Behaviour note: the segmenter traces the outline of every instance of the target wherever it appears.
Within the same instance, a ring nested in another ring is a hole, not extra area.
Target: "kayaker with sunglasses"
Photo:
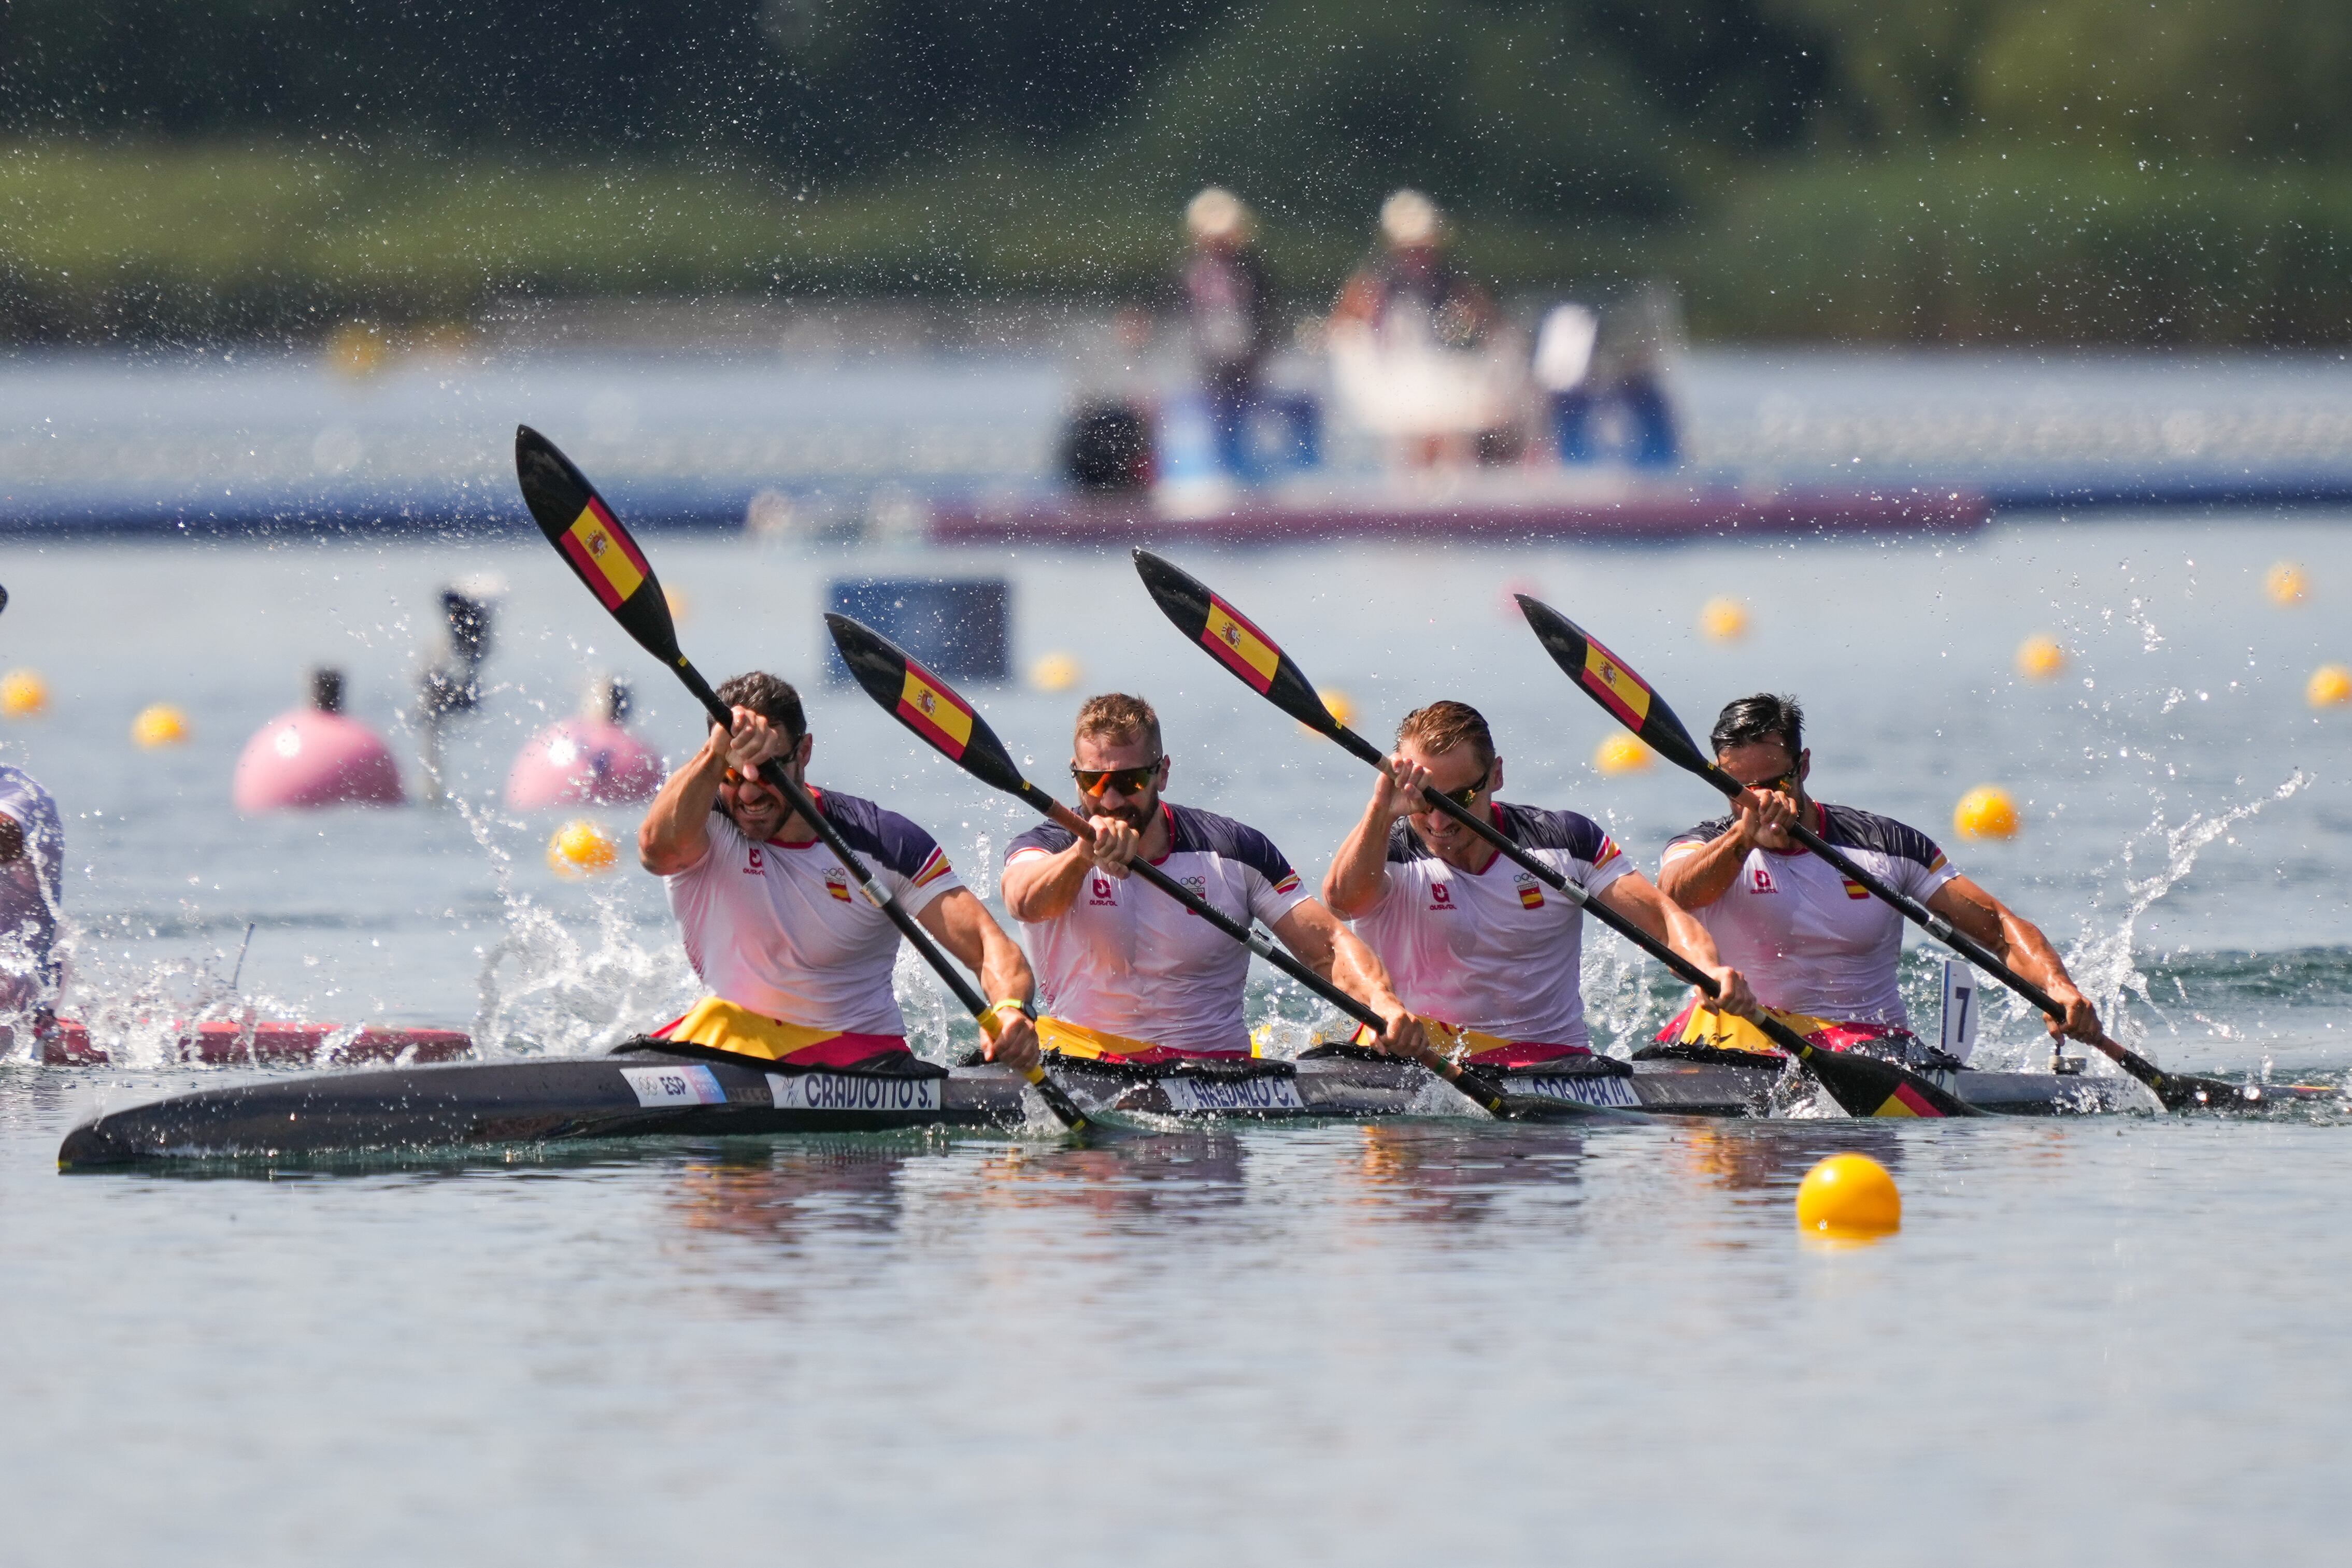
[[[1237,921],[1263,922],[1295,955],[1391,1022],[1375,1043],[1397,1054],[1420,1055],[1425,1043],[1377,958],[1308,893],[1287,859],[1265,835],[1242,823],[1160,797],[1171,771],[1155,711],[1140,698],[1114,692],[1088,699],[1076,718],[1072,775],[1096,837],[1091,844],[1050,823],[1024,833],[1010,846],[1003,876],[1004,907],[1025,929],[1046,998],[1038,1035],[1048,1051],[1151,1066],[1189,1057],[1244,1058],[1252,1048],[1244,1006],[1250,952],[1162,893],[1129,875],[1130,861],[1141,856]]]
[[[1400,724],[1395,752],[1323,881],[1325,898],[1387,965],[1402,997],[1437,1044],[1475,1064],[1500,1068],[1592,1054],[1580,991],[1582,911],[1472,831],[1428,804],[1428,795],[1444,795],[1488,821],[1542,862],[1711,974],[1735,1014],[1752,1010],[1755,998],[1738,971],[1723,965],[1703,925],[1659,894],[1594,821],[1579,814],[1498,801],[1505,771],[1486,721],[1466,703],[1444,700],[1412,711]]]
[[[1802,743],[1803,712],[1794,699],[1760,692],[1725,706],[1709,736],[1718,764],[1745,787],[1731,816],[1703,823],[1671,840],[1663,855],[1660,887],[1706,926],[1725,957],[1748,973],[1759,999],[1800,1032],[1836,1049],[1856,1046],[1935,1066],[1935,1057],[1913,1034],[1896,979],[1905,922],[1899,911],[1806,850],[1788,831],[1800,820],[1876,878],[1943,916],[2043,988],[2067,1009],[2051,1031],[2087,1040],[2098,1036],[2098,1018],[2042,931],[1955,869],[1928,835],[1892,818],[1849,806],[1817,803],[1806,792],[1811,756]],[[1696,1008],[1669,1026],[1661,1044],[1693,1049],[1774,1050],[1759,1033]]]
[[[639,829],[640,861],[663,879],[692,965],[711,994],[659,1036],[810,1068],[845,1068],[910,1054],[892,982],[900,933],[861,893],[840,858],[758,773],[761,763],[777,758],[877,878],[947,951],[979,974],[984,994],[995,1000],[993,1037],[982,1043],[986,1058],[1021,1068],[1035,1065],[1037,1046],[1028,1010],[1034,978],[1021,951],[958,879],[933,837],[910,820],[871,801],[805,784],[814,742],[795,689],[774,676],[755,671],[721,683],[715,693],[735,716],[731,732],[713,724],[704,746],[662,786]]]

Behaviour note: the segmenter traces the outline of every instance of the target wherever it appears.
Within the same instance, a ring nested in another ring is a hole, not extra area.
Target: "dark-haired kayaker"
[[[639,829],[641,863],[664,879],[690,963],[712,994],[660,1034],[667,1037],[809,1067],[841,1067],[909,1051],[892,982],[900,933],[859,891],[849,869],[757,771],[772,758],[803,784],[814,744],[796,690],[773,675],[751,672],[716,689],[735,717],[731,731],[713,726],[704,746],[664,784]],[[876,877],[948,952],[975,972],[994,1005],[995,1034],[982,1044],[986,1058],[1024,1069],[1036,1062],[1036,1039],[1028,1009],[1034,979],[1022,952],[959,879],[932,836],[904,816],[862,798],[806,785],[815,805]]]
[[[1927,834],[1892,818],[1852,807],[1817,803],[1806,792],[1811,760],[1802,742],[1803,710],[1792,698],[1758,693],[1724,708],[1709,737],[1719,765],[1745,787],[1731,816],[1701,824],[1671,840],[1664,854],[1660,887],[1707,927],[1723,956],[1748,973],[1760,1000],[1800,1031],[1836,1049],[1858,1044],[1924,1059],[1896,983],[1905,920],[1897,910],[1805,849],[1788,831],[1800,820],[1883,882],[1917,900],[1981,943],[2066,1008],[2050,1031],[2086,1041],[2100,1035],[2098,1018],[2042,931],[1954,868]],[[1753,1031],[1696,1010],[1676,1020],[1661,1037],[1685,1045],[1769,1051],[1772,1047]]]

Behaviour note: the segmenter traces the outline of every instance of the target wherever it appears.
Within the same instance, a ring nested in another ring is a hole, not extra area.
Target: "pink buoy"
[[[292,710],[272,720],[253,736],[242,752],[234,776],[233,797],[236,808],[247,813],[349,804],[399,805],[405,803],[398,769],[387,744],[371,730],[342,714],[341,672],[322,669],[313,673],[313,706]]]
[[[593,681],[581,714],[546,727],[532,736],[514,761],[505,793],[509,808],[526,810],[581,804],[618,804],[648,799],[658,792],[666,773],[660,756],[621,727],[632,704],[627,684],[616,679]]]
[[[665,776],[661,757],[621,727],[603,720],[574,718],[553,723],[533,735],[515,759],[506,787],[506,803],[511,809],[529,810],[572,804],[615,804],[648,799],[657,792]]]

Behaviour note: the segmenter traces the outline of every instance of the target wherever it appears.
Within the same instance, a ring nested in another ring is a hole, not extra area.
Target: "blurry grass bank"
[[[354,317],[408,324],[463,319],[507,301],[726,295],[1115,300],[1152,290],[1174,263],[1182,189],[1014,159],[978,154],[881,184],[812,195],[753,171],[653,163],[569,163],[406,148],[362,153],[306,145],[58,142],[0,145],[0,335],[15,341],[312,337]],[[1675,223],[1628,229],[1465,215],[1457,247],[1467,267],[1507,292],[1565,290],[1598,280],[1662,277],[1682,289],[1694,335],[1713,341],[2308,344],[2352,338],[2352,172],[2312,167],[2095,163],[2070,155],[1973,148],[1901,159],[1818,161],[1747,171]],[[1265,214],[1267,250],[1296,304],[1319,306],[1365,248],[1377,190],[1354,225]]]

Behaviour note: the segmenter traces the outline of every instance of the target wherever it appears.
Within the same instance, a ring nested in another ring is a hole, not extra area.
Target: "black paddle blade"
[[[937,750],[992,787],[1024,796],[1031,788],[994,732],[945,680],[926,669],[882,634],[846,616],[829,612],[824,618],[842,657],[860,686],[882,708]]]
[[[1197,641],[1239,679],[1299,722],[1337,740],[1342,729],[1297,665],[1255,626],[1197,579],[1147,550],[1137,548],[1132,552],[1138,571],[1155,603],[1187,638]]]
[[[642,647],[667,664],[677,665],[681,659],[667,601],[645,555],[580,470],[548,439],[527,426],[518,426],[516,440],[517,474],[525,501],[543,533],[624,629]]]
[[[1550,657],[1592,699],[1656,752],[1685,769],[1710,776],[1718,772],[1711,757],[1701,751],[1677,716],[1635,671],[1557,610],[1528,595],[1517,596],[1529,626]]]

